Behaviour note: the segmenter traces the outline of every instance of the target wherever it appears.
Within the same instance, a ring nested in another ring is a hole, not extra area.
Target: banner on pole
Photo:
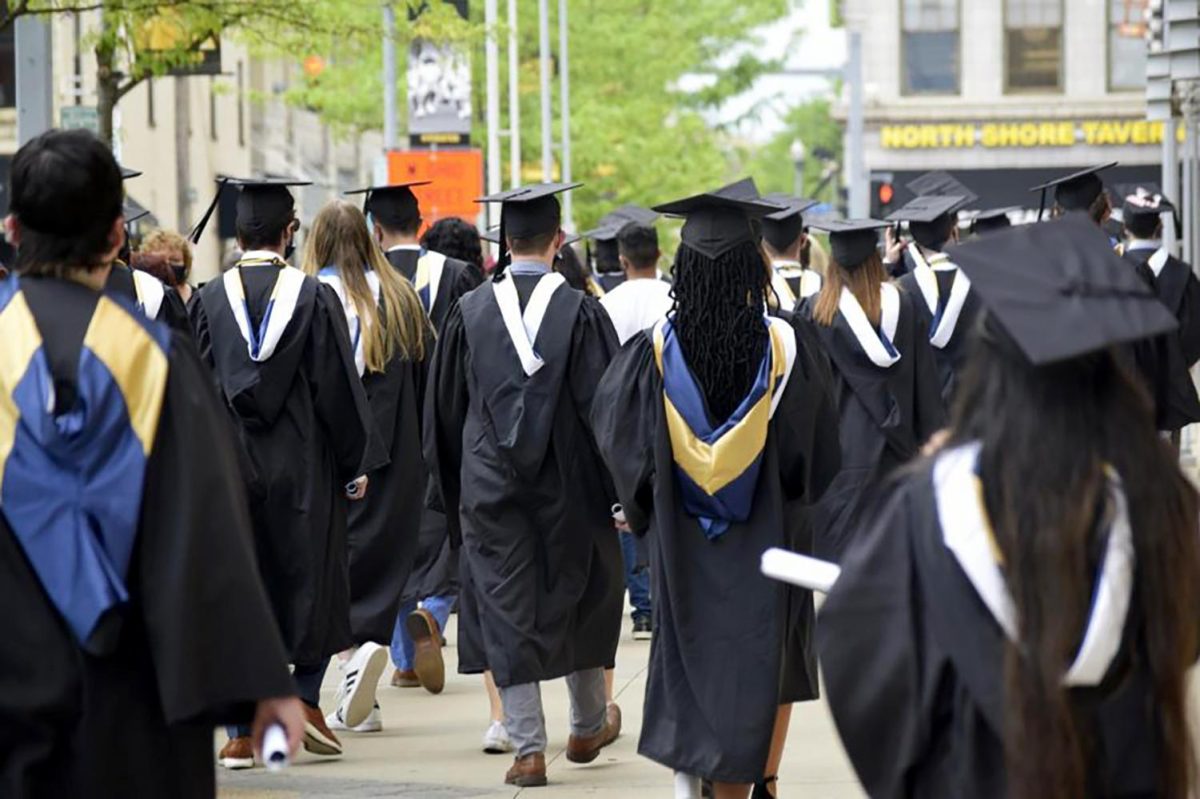
[[[412,191],[418,198],[425,227],[444,217],[458,217],[473,223],[478,217],[483,207],[474,200],[484,194],[483,173],[483,155],[480,149],[423,149],[419,150],[392,151],[387,154],[389,183],[429,180],[431,184],[413,187]]]
[[[460,44],[416,39],[410,45],[407,69],[408,115],[410,140],[413,147],[444,146],[465,146],[469,144],[472,120],[471,68],[468,48]],[[449,0],[463,19],[467,18],[467,0]],[[423,3],[409,15],[413,19],[428,6]]]

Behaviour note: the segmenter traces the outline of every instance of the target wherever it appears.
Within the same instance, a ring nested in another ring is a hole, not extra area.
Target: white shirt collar
[[[269,260],[276,259],[283,261],[283,256],[276,252],[265,250],[250,250],[242,253],[239,261],[246,260]]]
[[[1139,239],[1135,238],[1129,240],[1126,246],[1126,251],[1141,250],[1158,250],[1162,245],[1161,240],[1155,239]]]
[[[421,251],[421,245],[417,243],[407,243],[393,246],[387,249],[386,252],[405,250]]]

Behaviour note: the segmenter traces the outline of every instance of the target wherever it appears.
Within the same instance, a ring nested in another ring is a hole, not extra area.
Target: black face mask
[[[186,282],[187,274],[187,268],[185,264],[170,263],[170,268],[174,277],[176,285],[181,285]]]

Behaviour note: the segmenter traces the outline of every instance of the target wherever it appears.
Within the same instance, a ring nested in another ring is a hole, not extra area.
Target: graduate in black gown
[[[1111,347],[1130,339],[1163,333],[1175,324],[1153,293],[1112,254],[1104,235],[1086,220],[1074,219],[1016,229],[952,250],[951,255],[969,275],[987,311],[956,401],[949,439],[943,449],[906,472],[884,509],[843,563],[842,572],[821,610],[818,639],[830,708],[853,766],[870,797],[1073,798],[1189,797],[1195,793],[1195,752],[1188,724],[1188,672],[1200,646],[1200,506],[1171,449],[1157,435],[1148,398]]]
[[[347,499],[361,499],[367,487],[367,474],[381,462],[378,451],[367,451],[372,425],[367,399],[355,365],[342,304],[335,291],[285,262],[297,224],[288,181],[225,181],[242,187],[237,202],[238,243],[243,253],[236,266],[199,290],[189,308],[200,355],[213,371],[242,443],[244,477],[248,487],[259,568],[291,662],[306,716],[305,748],[316,755],[340,755],[341,743],[328,728],[319,707],[319,687],[330,657],[355,643],[351,629],[347,553]],[[246,729],[230,729],[231,740],[221,754],[222,764],[238,768],[244,761],[234,755],[244,744]]]
[[[826,559],[838,561],[877,501],[886,477],[917,455],[921,447],[944,423],[946,414],[937,367],[924,319],[916,306],[921,300],[887,282],[877,247],[879,229],[888,223],[868,220],[830,220],[812,226],[828,231],[833,256],[820,293],[804,302],[799,312],[815,324],[817,335],[833,367],[834,394],[837,402],[842,455],[842,470],[812,511],[817,553]]]
[[[437,345],[427,395],[425,444],[440,506],[449,511],[449,531],[464,564],[459,623],[459,669],[468,674],[491,669],[503,701],[507,730],[518,755],[505,781],[518,786],[544,785],[546,737],[539,682],[566,676],[572,700],[572,727],[566,755],[573,762],[591,762],[620,732],[619,710],[605,701],[604,668],[613,666],[619,634],[623,593],[621,553],[610,510],[615,498],[587,422],[596,388],[617,347],[616,335],[599,301],[569,287],[552,266],[564,236],[557,194],[572,184],[538,184],[483,198],[487,202],[502,202],[501,223],[507,250],[492,281],[464,296],[451,312]]]
[[[326,205],[314,220],[306,242],[303,270],[335,290],[345,312],[355,363],[371,409],[378,466],[367,474],[371,487],[367,497],[350,505],[348,525],[351,630],[355,647],[341,653],[342,680],[337,706],[325,719],[332,731],[376,732],[382,729],[381,712],[375,698],[376,688],[388,661],[387,646],[391,641],[401,597],[416,557],[425,487],[421,443],[421,408],[424,398],[426,353],[432,354],[434,336],[414,287],[391,267],[371,238],[364,216],[356,205],[340,200]]]
[[[597,439],[614,479],[627,523],[635,533],[648,536],[652,580],[654,631],[639,753],[676,770],[677,796],[699,796],[699,777],[715,782],[716,797],[746,796],[751,784],[761,782],[755,796],[773,797],[774,772],[764,774],[775,749],[781,754],[791,703],[815,698],[819,692],[812,648],[813,607],[811,593],[774,584],[756,573],[762,551],[777,545],[809,552],[812,547],[805,507],[830,483],[838,469],[837,415],[830,389],[828,367],[813,357],[787,321],[765,315],[769,279],[751,220],[773,211],[772,206],[710,193],[658,207],[660,212],[687,216],[674,266],[675,305],[669,317],[627,342],[604,377],[591,412]]]
[[[763,201],[781,207],[761,220],[763,246],[772,268],[772,288],[782,310],[791,312],[801,300],[814,294],[820,289],[822,278],[821,274],[803,264],[803,253],[808,244],[808,237],[803,218],[803,212],[818,203],[813,200],[803,199],[784,194],[773,193],[763,197]]]
[[[390,264],[414,286],[435,332],[441,331],[450,312],[459,299],[482,282],[482,271],[472,264],[425,247],[418,238],[423,222],[419,201],[412,189],[430,183],[426,180],[378,186],[352,191],[348,195],[364,194],[364,208],[373,236]],[[444,666],[441,650],[443,617],[439,620],[427,609],[417,607],[418,602],[432,597],[434,608],[448,608],[452,601],[440,595],[457,581],[457,562],[450,550],[444,513],[426,508],[422,514],[415,558],[393,626],[393,649],[396,668],[391,683],[400,687],[423,685],[433,693],[439,693],[444,685]],[[424,483],[425,471],[410,473],[407,479]],[[420,657],[407,658],[404,654],[415,646],[420,649]]]
[[[957,383],[957,376],[964,367],[968,339],[978,317],[979,303],[970,290],[970,281],[944,252],[946,247],[958,241],[957,212],[970,198],[957,195],[928,195],[916,198],[889,216],[888,221],[907,221],[913,241],[906,248],[915,267],[897,281],[897,286],[917,299],[915,306],[926,327],[938,369],[944,401],[949,406]]]
[[[1138,267],[1144,266],[1150,269],[1158,295],[1179,322],[1178,336],[1184,362],[1190,370],[1200,359],[1200,283],[1189,264],[1170,254],[1162,244],[1163,217],[1173,215],[1175,210],[1172,204],[1160,195],[1141,190],[1123,200],[1122,214],[1126,240],[1120,248],[1124,259]]]
[[[0,283],[0,437],[8,442],[0,459],[0,675],[0,795],[7,797],[213,797],[212,726],[224,722],[253,724],[256,747],[268,722],[284,722],[295,750],[303,733],[303,715],[286,667],[285,654],[257,573],[233,438],[206,371],[184,336],[148,319],[122,298],[101,291],[122,239],[120,173],[108,147],[85,131],[49,132],[24,145],[12,161],[9,236],[19,246],[15,274]]]

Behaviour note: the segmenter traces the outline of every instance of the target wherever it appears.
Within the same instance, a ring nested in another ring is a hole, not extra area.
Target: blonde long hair
[[[888,279],[879,254],[874,252],[862,263],[850,271],[831,259],[820,293],[817,296],[813,310],[813,321],[824,326],[831,326],[838,311],[843,286],[848,288],[859,303],[872,325],[879,326],[882,310],[880,287]]]
[[[383,372],[397,352],[408,361],[422,361],[425,357],[425,340],[429,326],[423,306],[412,284],[392,267],[371,237],[364,215],[356,205],[343,200],[334,200],[326,205],[315,218],[305,245],[302,270],[315,277],[323,267],[334,266],[359,317],[366,368],[372,372]],[[380,283],[380,300],[377,305],[367,279],[367,270],[375,271]]]

